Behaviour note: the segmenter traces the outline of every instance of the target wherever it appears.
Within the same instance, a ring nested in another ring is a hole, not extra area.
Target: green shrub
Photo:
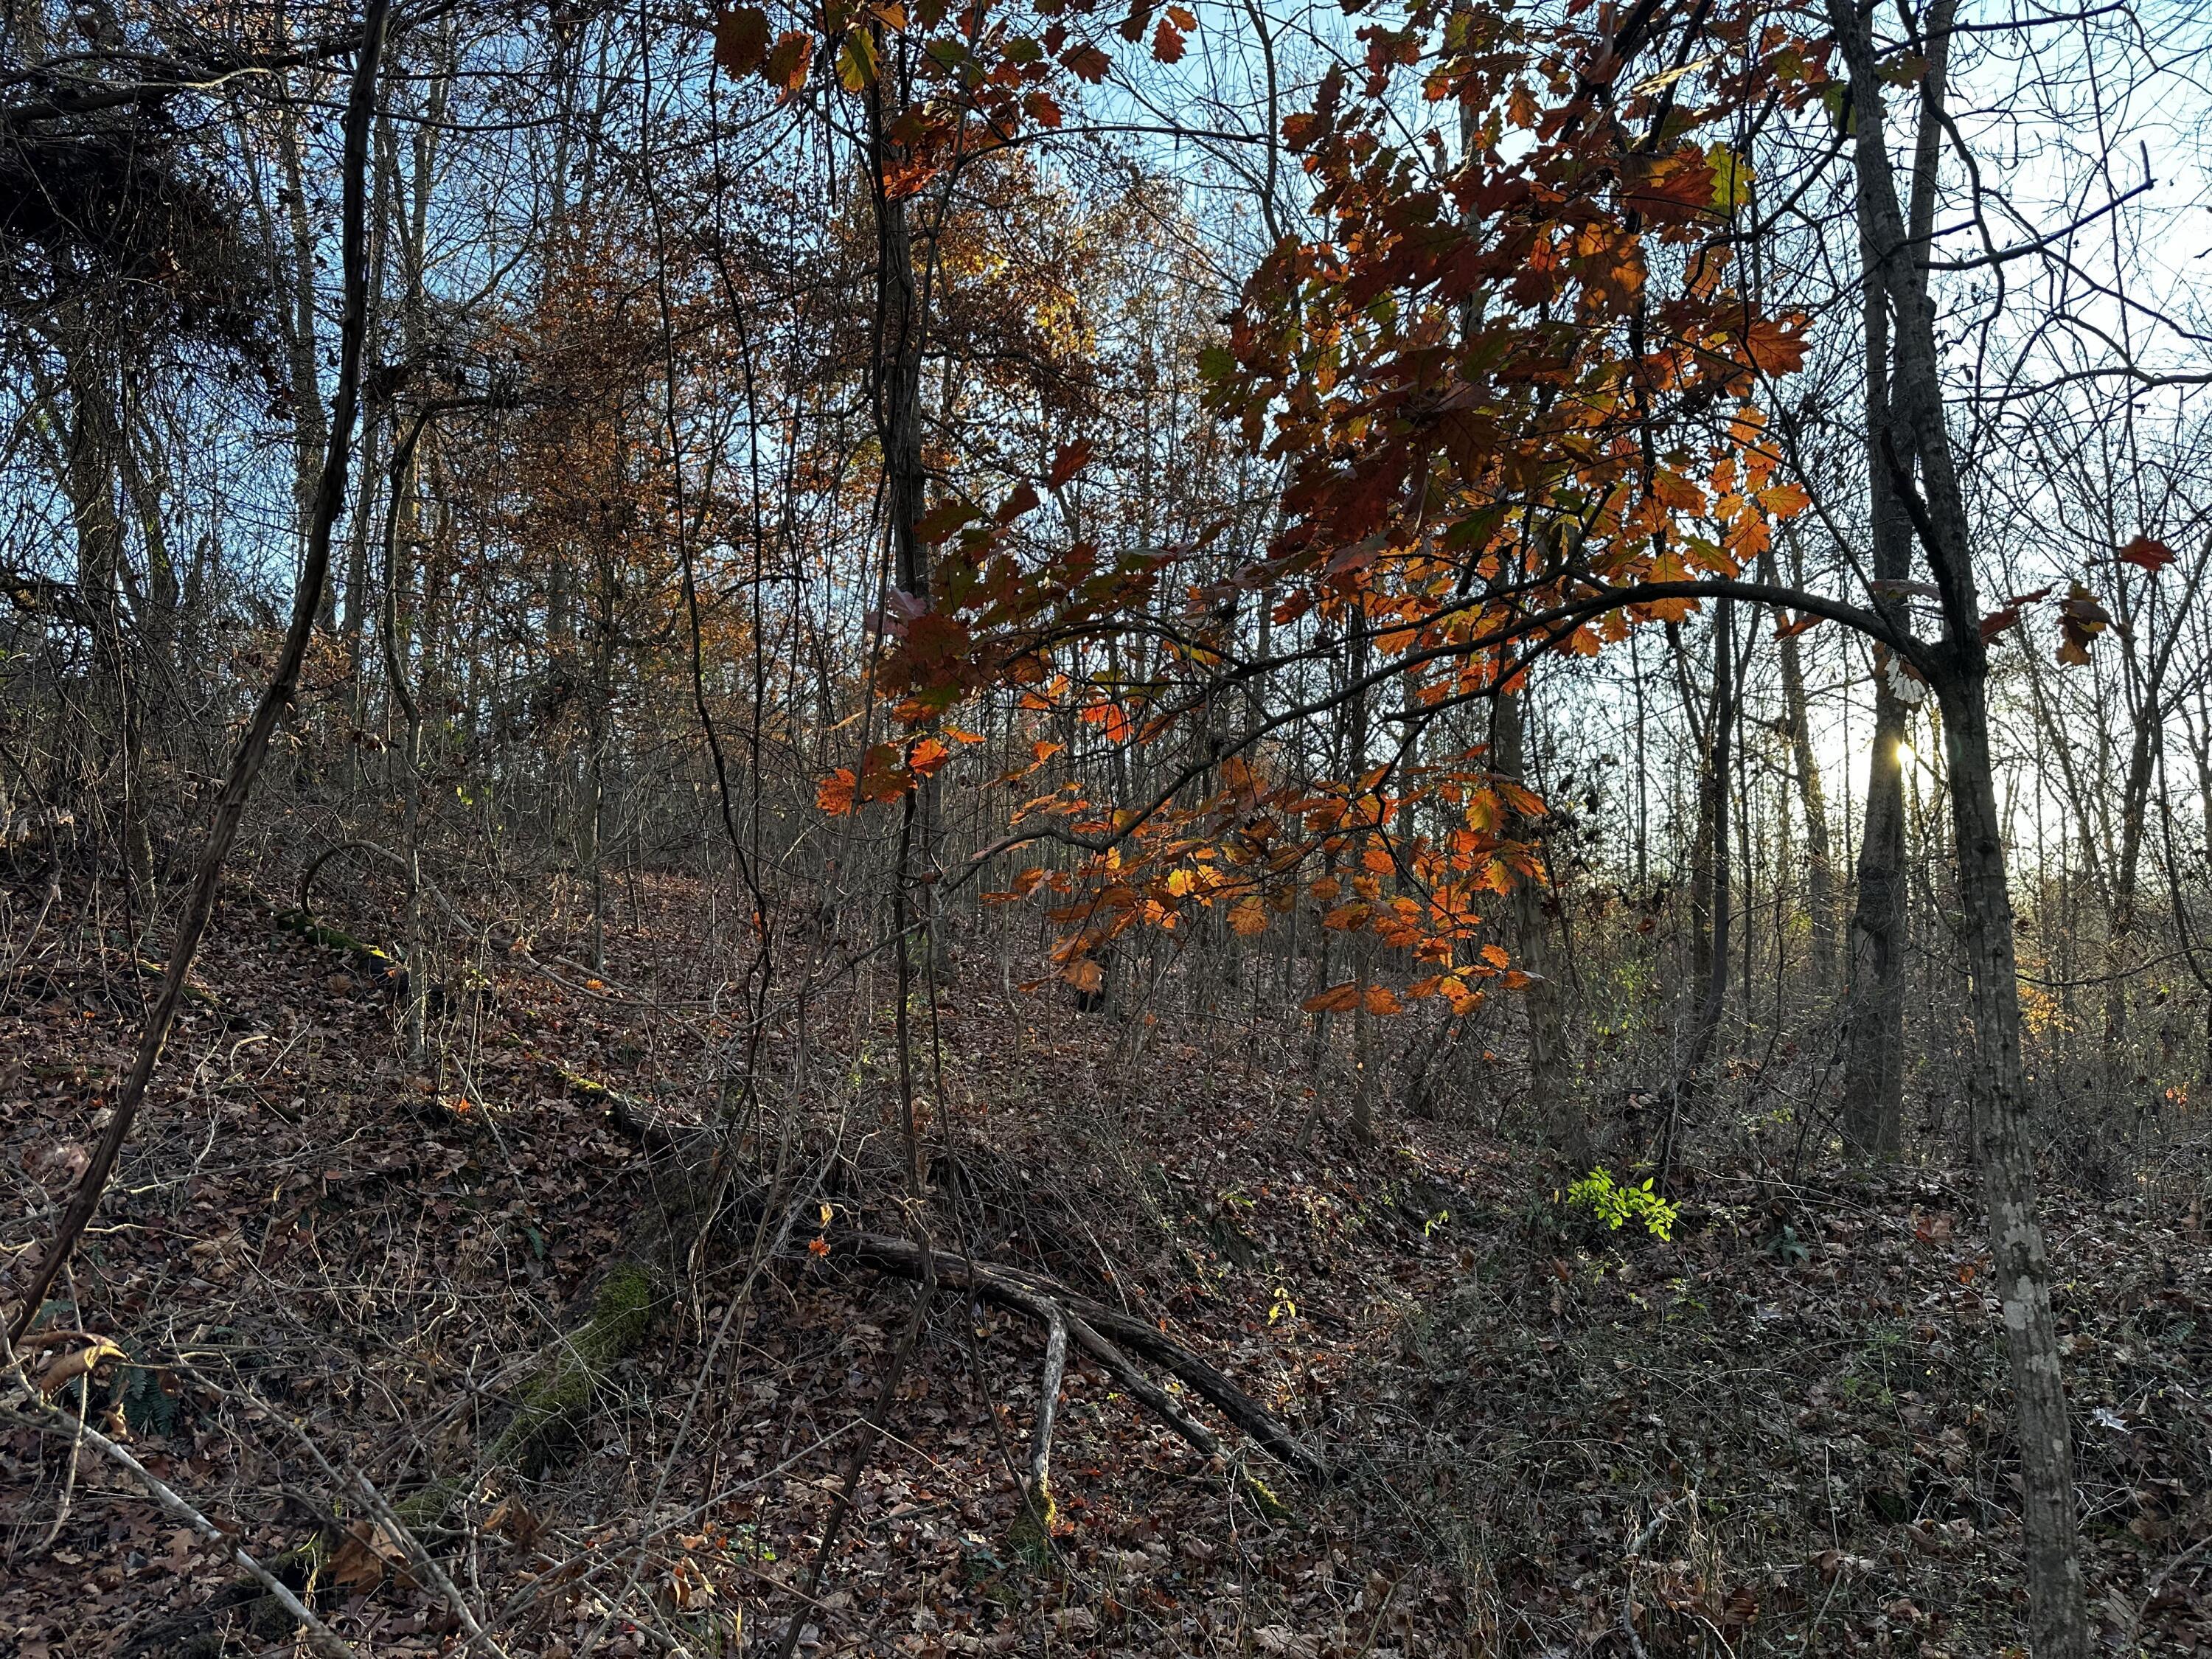
[[[1640,1223],[1648,1233],[1662,1241],[1668,1240],[1679,1216],[1679,1207],[1656,1194],[1650,1177],[1633,1186],[1617,1182],[1607,1170],[1601,1166],[1570,1185],[1565,1196],[1568,1207],[1588,1211],[1596,1221],[1615,1232],[1632,1219]]]

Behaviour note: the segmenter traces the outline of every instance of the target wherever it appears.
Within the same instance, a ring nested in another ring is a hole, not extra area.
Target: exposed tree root
[[[1124,1348],[1152,1358],[1212,1405],[1276,1461],[1315,1480],[1327,1481],[1332,1474],[1328,1463],[1215,1367],[1146,1322],[1072,1291],[1043,1275],[1000,1264],[969,1262],[957,1255],[936,1250],[928,1262],[940,1283],[1018,1310],[1045,1323],[1049,1333],[1056,1322],[1149,1409],[1201,1454],[1210,1457],[1220,1452],[1218,1441],[1133,1364]],[[924,1278],[923,1252],[909,1240],[865,1232],[832,1242],[833,1253],[883,1272],[915,1279]],[[1032,1480],[1037,1480],[1038,1460],[1049,1457],[1049,1420],[1040,1425],[1040,1443],[1033,1453]]]

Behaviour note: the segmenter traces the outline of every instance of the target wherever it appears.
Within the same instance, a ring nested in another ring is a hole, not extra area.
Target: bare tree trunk
[[[1875,714],[1850,939],[1842,1127],[1847,1146],[1881,1158],[1895,1152],[1901,1136],[1903,963],[1905,886],[1903,755],[1911,709],[1897,691],[1899,670],[1885,647],[1874,647]],[[1886,458],[1890,445],[1888,300],[1878,269],[1879,257],[1863,226],[1861,239],[1865,278],[1865,397],[1872,563],[1877,582],[1903,582],[1911,572],[1911,532],[1899,504]]]
[[[1546,1126],[1547,1137],[1564,1164],[1580,1173],[1588,1169],[1590,1153],[1589,1126],[1568,1061],[1560,989],[1556,975],[1551,931],[1544,907],[1546,882],[1526,878],[1516,884],[1510,898],[1514,965],[1530,976],[1523,992],[1528,1040],[1528,1093]],[[1521,694],[1502,694],[1493,700],[1490,760],[1492,770],[1501,779],[1525,787],[1528,777],[1524,702]],[[1515,813],[1507,817],[1508,835],[1534,839],[1541,834],[1541,821]]]
[[[319,386],[314,274],[314,216],[307,200],[307,175],[300,143],[300,101],[286,99],[277,132],[283,197],[289,236],[291,291],[278,314],[287,353],[295,438],[295,491],[300,536],[304,543],[312,526],[328,436],[328,419]],[[329,632],[336,623],[336,586],[326,584],[319,603],[318,626]]]
[[[1811,738],[1808,697],[1798,635],[1792,632],[1780,640],[1778,649],[1784,714],[1800,805],[1806,829],[1811,966],[1815,989],[1825,998],[1835,987],[1837,945],[1832,833],[1821,775]],[[1793,557],[1792,583],[1802,586],[1802,558]],[[1771,568],[1771,551],[1761,557]]]
[[[1733,600],[1724,598],[1717,601],[1714,616],[1712,685],[1705,726],[1705,747],[1701,773],[1698,820],[1706,894],[1694,955],[1694,983],[1699,988],[1700,1000],[1689,1040],[1680,1058],[1676,1091],[1678,1099],[1690,1088],[1709,1057],[1724,1008],[1729,978],[1733,899],[1728,784],[1730,731],[1735,719]]]
[[[1373,1140],[1373,1018],[1366,1004],[1371,981],[1376,939],[1370,929],[1363,925],[1347,939],[1358,996],[1353,1009],[1354,1094],[1351,1127],[1355,1138],[1364,1144]],[[1369,646],[1363,618],[1355,617],[1352,625],[1355,629],[1348,673],[1356,687],[1346,709],[1345,775],[1353,781],[1350,821],[1357,824],[1368,822],[1364,809],[1368,798],[1361,789],[1367,770],[1370,733],[1369,697],[1364,684],[1370,666]],[[1363,898],[1377,890],[1373,878],[1355,868],[1353,892]]]
[[[2159,731],[2159,686],[2152,684],[2135,716],[2128,769],[2123,786],[2120,844],[2112,871],[2112,899],[2106,926],[2106,981],[2103,1046],[2108,1104],[2116,1104],[2133,1073],[2127,1054],[2129,955],[2136,925],[2143,833],[2149,811],[2155,740]]]
[[[900,115],[902,38],[888,43],[881,22],[872,23],[878,70],[866,92],[871,184],[877,240],[874,336],[869,366],[873,416],[884,458],[885,502],[896,586],[927,605],[933,587],[929,550],[915,531],[924,509],[927,482],[922,449],[921,356],[927,325],[924,295],[917,282],[906,197],[892,193],[889,179],[904,157],[904,148],[890,133]],[[918,785],[911,844],[919,866],[910,872],[902,864],[896,880],[919,912],[927,940],[932,973],[940,977],[947,969],[939,899],[943,854],[942,785],[934,772]]]
[[[93,657],[90,696],[93,715],[87,753],[91,786],[104,805],[111,799],[118,812],[121,847],[134,906],[143,926],[154,904],[150,837],[143,817],[142,685],[132,618],[125,601],[126,553],[119,504],[123,445],[120,370],[99,334],[103,325],[97,316],[79,311],[64,348],[64,366],[67,392],[64,479],[75,528],[78,590],[90,622]]]
[[[1889,654],[1875,647],[1875,716],[1856,878],[1856,902],[1850,929],[1848,999],[1844,1032],[1844,1066],[1842,1126],[1846,1144],[1857,1152],[1883,1158],[1895,1152],[1901,1139],[1905,848],[1902,754],[1909,710],[1891,688]]]
[[[1875,712],[1851,941],[1850,994],[1845,1024],[1842,1127],[1847,1146],[1880,1158],[1894,1153],[1901,1139],[1904,969],[1906,884],[1903,755],[1911,708],[1899,695],[1901,671],[1878,646],[1875,649]],[[1904,253],[1877,240],[1863,176],[1859,185],[1859,236],[1864,284],[1865,402],[1872,566],[1876,582],[1903,583],[1911,574],[1912,532],[1890,471],[1897,435],[1890,390],[1892,292],[1887,265],[1894,262],[1917,313],[1927,305],[1923,252]],[[1941,0],[1933,15],[1936,38],[1923,78],[1911,209],[1911,248],[1921,251],[1932,229],[1949,24],[1956,0]]]
[[[1942,688],[1976,1045],[1972,1091],[1975,1150],[1984,1187],[1990,1245],[2007,1334],[2022,1468],[2033,1652],[2040,1659],[2085,1659],[2089,1649],[2086,1599],[2076,1539],[2076,1508],[2068,1408],[2050,1293],[2051,1271],[2038,1218],[2034,1161],[2028,1128],[2012,910],[1989,742],[1982,653],[1978,635],[1959,656],[1971,659]]]
[[[2021,1467],[2031,1648],[2037,1659],[2087,1659],[2091,1642],[2079,1551],[2069,1416],[2050,1296],[2051,1270],[2037,1216],[2035,1173],[2029,1137],[2013,915],[1988,729],[1987,663],[1965,506],[1944,422],[1933,313],[1918,267],[1924,258],[1909,235],[1883,134],[1879,77],[1868,15],[1844,0],[1830,0],[1830,16],[1848,63],[1856,130],[1861,225],[1891,301],[1896,327],[1893,431],[1879,459],[1914,521],[1942,599],[1946,638],[1923,654],[1936,685],[1946,744],[1975,1047],[1971,1080],[1974,1135],[2008,1349]],[[1944,0],[1932,22],[1940,43],[1948,33],[1953,8]],[[1921,489],[1908,497],[1916,460]]]

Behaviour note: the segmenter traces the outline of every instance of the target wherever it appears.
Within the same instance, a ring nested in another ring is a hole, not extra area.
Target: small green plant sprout
[[[1569,1207],[1588,1210],[1597,1221],[1616,1232],[1632,1219],[1639,1222],[1649,1234],[1662,1242],[1669,1239],[1679,1216],[1679,1206],[1655,1194],[1651,1178],[1632,1186],[1616,1182],[1607,1169],[1600,1166],[1570,1185],[1565,1196]]]
[[[1776,1261],[1785,1267],[1807,1262],[1810,1260],[1810,1252],[1790,1224],[1784,1223],[1775,1235],[1762,1243],[1760,1249],[1773,1257]]]
[[[1297,1308],[1287,1287],[1279,1285],[1274,1287],[1273,1297],[1267,1316],[1268,1323],[1273,1325],[1285,1318],[1294,1321],[1297,1318]]]

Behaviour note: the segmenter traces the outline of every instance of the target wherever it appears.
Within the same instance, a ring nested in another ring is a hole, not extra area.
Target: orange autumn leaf
[[[769,83],[789,92],[797,92],[806,83],[814,44],[812,35],[804,31],[787,31],[781,34],[767,58],[763,74]]]
[[[2154,575],[2165,567],[2176,562],[2177,556],[2171,548],[2154,538],[2139,535],[2118,551],[2118,558]]]
[[[1802,336],[1787,333],[1780,324],[1762,318],[1752,323],[1746,331],[1741,343],[1746,356],[1754,368],[1771,376],[1790,374],[1802,367],[1808,344]]]
[[[1300,1006],[1304,1011],[1312,1012],[1346,1012],[1357,1006],[1360,998],[1360,990],[1356,981],[1346,981],[1305,999]]]
[[[1664,505],[1675,510],[1696,514],[1704,513],[1707,504],[1704,492],[1696,483],[1665,469],[1659,469],[1652,478],[1652,494]]]
[[[1104,52],[1096,46],[1085,43],[1072,47],[1061,55],[1060,62],[1081,80],[1094,84],[1102,82],[1111,67],[1111,61]]]
[[[1089,462],[1093,453],[1093,445],[1086,439],[1079,439],[1059,449],[1047,475],[1048,484],[1056,489],[1072,480]]]

